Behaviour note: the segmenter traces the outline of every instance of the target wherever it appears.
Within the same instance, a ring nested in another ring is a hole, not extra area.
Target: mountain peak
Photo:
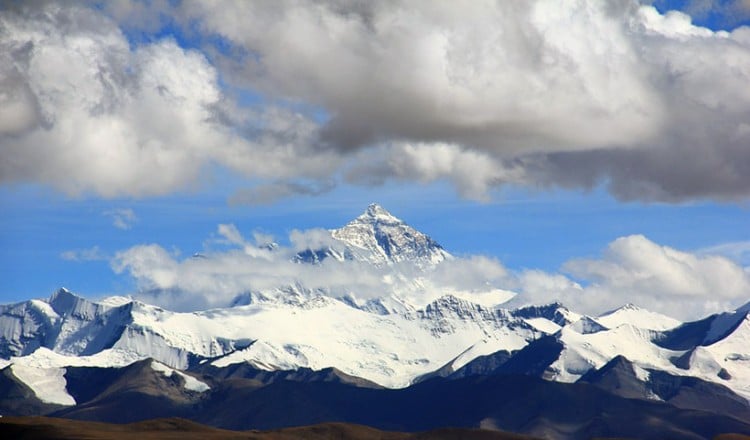
[[[661,331],[676,327],[682,322],[668,316],[641,308],[631,303],[628,303],[616,309],[604,313],[596,317],[596,321],[608,328],[613,329],[623,324],[628,323],[640,328],[645,329]]]
[[[439,244],[426,235],[410,226],[400,219],[394,216],[378,204],[372,203],[367,208],[364,213],[343,227],[331,231],[333,238],[342,242],[350,248],[356,259],[358,254],[361,259],[377,264],[387,264],[405,261],[431,266],[451,257]]]
[[[368,222],[393,223],[403,223],[402,220],[394,216],[388,211],[378,204],[376,203],[371,203],[367,208],[365,212],[356,219],[359,220],[363,220]]]
[[[67,308],[82,298],[80,297],[63,286],[51,295],[47,301],[50,304],[54,306],[57,305]]]

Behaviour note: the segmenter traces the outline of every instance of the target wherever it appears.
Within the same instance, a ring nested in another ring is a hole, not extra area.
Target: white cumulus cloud
[[[457,294],[467,299],[485,303],[493,297],[495,305],[515,295],[508,307],[530,304],[543,304],[559,301],[576,311],[595,315],[630,303],[682,319],[696,319],[712,313],[733,309],[747,302],[750,291],[750,271],[722,255],[688,252],[657,244],[641,235],[621,237],[610,243],[597,259],[573,259],[564,264],[559,274],[535,269],[511,270],[496,259],[478,255],[450,258],[426,271],[408,262],[378,266],[358,261],[327,259],[318,264],[295,263],[293,256],[303,250],[333,248],[342,251],[343,245],[332,238],[330,232],[323,229],[295,230],[290,233],[288,246],[269,247],[260,242],[254,244],[247,240],[234,225],[219,225],[219,235],[225,238],[225,248],[205,251],[200,258],[182,258],[155,244],[135,246],[117,253],[111,261],[113,270],[134,280],[143,299],[168,307],[190,310],[230,305],[239,295],[250,292],[267,292],[295,286],[335,297],[350,296],[361,299],[381,298],[395,295],[421,306],[445,294]]]
[[[92,194],[105,197],[160,195],[195,186],[214,164],[254,178],[316,177],[329,174],[337,162],[335,156],[310,151],[314,146],[314,124],[294,111],[267,106],[261,109],[238,108],[225,96],[219,84],[219,73],[200,50],[181,48],[174,39],[166,38],[132,47],[116,21],[81,3],[41,3],[9,6],[0,17],[0,136],[0,182],[43,182],[73,196]]]
[[[0,20],[0,182],[41,182],[72,195],[152,196],[204,185],[206,174],[226,169],[259,184],[233,190],[232,203],[269,204],[283,197],[323,194],[341,182],[369,185],[391,179],[426,182],[442,179],[452,182],[462,196],[486,200],[489,189],[509,183],[537,187],[589,188],[603,184],[620,199],[675,201],[698,199],[739,200],[750,196],[750,87],[750,27],[717,32],[695,25],[688,13],[699,16],[716,2],[693,1],[684,12],[665,12],[635,0],[532,0],[521,2],[297,2],[145,2],[123,0],[104,4],[35,2],[9,5]],[[182,47],[177,39],[152,37],[166,23],[192,36],[191,47]],[[748,12],[744,1],[721,2],[724,11]],[[147,37],[128,41],[126,32]]]
[[[596,314],[630,303],[682,319],[694,319],[713,313],[734,309],[750,300],[750,272],[732,260],[714,253],[692,253],[657,244],[642,235],[634,235],[619,238],[609,244],[599,259],[572,259],[562,267],[564,274],[551,274],[536,270],[526,271],[520,274],[520,289],[522,293],[515,299],[519,302],[534,303],[558,300],[576,310]]]

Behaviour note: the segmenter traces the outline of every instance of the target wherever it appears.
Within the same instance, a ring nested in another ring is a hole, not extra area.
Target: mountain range
[[[292,261],[305,266],[351,261],[380,268],[390,279],[382,295],[362,300],[353,292],[341,295],[295,283],[239,295],[232,307],[192,312],[176,312],[122,296],[93,301],[62,288],[47,298],[0,306],[0,413],[7,415],[42,415],[111,422],[131,422],[157,417],[183,417],[225,429],[263,429],[335,421],[363,424],[386,430],[421,431],[447,426],[496,429],[558,439],[616,436],[642,438],[708,438],[724,432],[750,433],[750,305],[687,323],[629,304],[595,317],[575,312],[558,303],[509,308],[503,305],[511,296],[488,285],[484,292],[464,292],[428,284],[425,276],[455,258],[434,240],[374,204],[361,215],[340,229],[331,230],[327,246],[298,251]],[[429,291],[429,301],[418,301],[419,292]],[[472,294],[495,301],[472,301]]]

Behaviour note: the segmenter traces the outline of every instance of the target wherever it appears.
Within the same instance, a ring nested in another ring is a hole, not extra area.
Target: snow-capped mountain
[[[207,363],[219,368],[244,363],[265,371],[336,368],[344,373],[388,387],[402,387],[441,369],[443,377],[467,367],[484,372],[475,363],[488,361],[497,352],[514,368],[512,372],[533,373],[551,381],[574,382],[620,355],[641,369],[662,371],[677,376],[692,376],[728,387],[746,398],[750,397],[749,364],[750,319],[746,310],[722,314],[664,331],[624,323],[608,329],[597,317],[578,315],[557,304],[516,309],[489,308],[449,295],[441,298],[416,311],[384,315],[356,308],[340,300],[320,295],[300,304],[267,302],[191,313],[177,313],[135,301],[111,300],[96,304],[61,288],[47,300],[35,300],[0,308],[0,341],[7,354],[1,366],[9,365],[34,388],[49,385],[34,385],[39,377],[57,376],[67,366],[119,366],[150,357],[170,367],[182,370]],[[672,319],[658,315],[629,305],[626,309],[635,323],[648,316],[651,323],[663,328]],[[682,346],[686,333],[695,336],[697,326],[704,330],[698,345]]]
[[[533,326],[501,309],[489,309],[452,296],[446,296],[414,312],[385,315],[365,311],[330,297],[318,296],[299,304],[269,302],[191,313],[176,313],[136,301],[114,306],[91,302],[62,289],[46,301],[35,300],[5,308],[13,312],[0,315],[1,343],[12,356],[4,362],[41,368],[59,368],[69,365],[105,365],[123,358],[153,358],[173,368],[184,369],[206,359],[219,367],[245,361],[263,370],[291,370],[303,367],[315,369],[334,367],[348,374],[364,378],[389,387],[407,386],[414,377],[434,370],[470,347],[480,342],[490,351],[519,349],[543,334]],[[34,324],[43,305],[49,306],[46,326]],[[65,309],[51,307],[62,302],[76,305]]]
[[[655,330],[666,330],[679,326],[681,322],[665,315],[642,309],[632,304],[627,304],[619,308],[603,314],[595,318],[599,323],[608,328],[614,328],[623,324],[630,324],[640,328]]]
[[[591,372],[600,369],[617,357],[623,357],[633,364],[646,381],[648,374],[644,371],[658,371],[677,376],[695,377],[727,387],[750,400],[750,316],[746,306],[733,312],[715,315],[699,321],[675,325],[675,319],[627,304],[623,308],[596,317],[582,316],[577,320],[564,325],[554,332],[548,332],[550,336],[533,341],[509,359],[505,367],[498,367],[498,371],[536,375],[549,380],[564,382],[575,382]],[[530,322],[540,327],[537,320]],[[475,362],[484,362],[481,358]]]
[[[379,267],[395,279],[381,297],[358,299],[354,294],[337,296],[323,288],[310,288],[298,283],[263,292],[250,292],[231,307],[182,314],[120,296],[93,302],[62,288],[48,298],[0,306],[0,368],[33,391],[40,405],[72,405],[65,380],[68,368],[121,367],[152,357],[158,371],[190,386],[202,387],[183,371],[253,371],[254,377],[346,378],[398,389],[431,377],[460,378],[475,375],[521,373],[559,382],[596,381],[611,383],[607,371],[633,375],[644,383],[636,387],[645,398],[662,399],[648,379],[656,371],[674,377],[694,377],[750,399],[750,305],[688,324],[631,305],[597,316],[585,316],[556,303],[507,309],[491,302],[479,304],[458,290],[431,285],[419,273],[428,273],[453,257],[431,238],[407,225],[377,205],[370,205],[366,212],[341,228],[330,231],[333,246],[299,253],[295,258],[299,264],[320,264],[329,257],[339,262],[350,260]],[[418,269],[409,276],[398,271],[403,263]],[[323,371],[327,374],[294,374],[290,371]],[[609,364],[620,357],[616,369]]]
[[[341,228],[330,230],[330,234],[339,246],[330,246],[320,249],[307,249],[297,254],[296,261],[316,264],[327,258],[333,258],[337,260],[351,259],[377,265],[386,265],[396,263],[409,262],[426,269],[453,257],[430,237],[406,224],[403,220],[396,217],[379,205],[374,203],[369,205],[365,212]]]
[[[298,252],[291,258],[295,263],[312,265],[344,263],[356,263],[375,270],[368,273],[377,273],[384,289],[377,296],[361,295],[357,292],[334,292],[324,287],[312,288],[298,282],[260,291],[246,292],[236,297],[233,305],[243,305],[267,301],[300,303],[321,295],[337,298],[356,308],[379,314],[387,314],[412,312],[447,294],[491,307],[506,302],[513,297],[514,293],[494,287],[487,283],[468,289],[436,284],[432,278],[443,262],[455,261],[454,257],[432,238],[410,226],[377,204],[370,204],[362,214],[340,228],[328,230],[328,243],[320,247],[309,247]],[[360,267],[353,264],[352,271]]]
[[[343,227],[331,231],[333,237],[349,246],[354,256],[375,264],[384,264],[407,261],[425,265],[434,265],[452,257],[436,241],[397,218],[377,204],[371,204],[364,213]]]

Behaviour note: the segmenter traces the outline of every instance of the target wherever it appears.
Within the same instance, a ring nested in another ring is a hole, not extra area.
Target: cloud
[[[91,248],[68,250],[61,253],[60,256],[63,260],[76,262],[89,261],[107,261],[110,257],[103,253],[98,245]]]
[[[123,230],[127,230],[132,228],[133,224],[137,222],[138,218],[133,210],[129,208],[119,208],[115,209],[107,210],[101,214],[110,218],[111,218],[114,227]]]
[[[177,270],[179,266],[172,255],[160,246],[156,244],[136,245],[125,251],[117,253],[111,263],[113,269],[117,274],[127,270],[130,276],[137,280],[141,288],[169,288],[175,286],[179,280]]]
[[[291,247],[295,252],[298,252],[310,249],[314,250],[331,248],[333,249],[342,250],[342,244],[333,238],[333,237],[329,230],[318,228],[303,230],[292,230],[289,235],[289,239]]]
[[[297,252],[308,249],[334,248],[343,251],[343,244],[333,239],[329,231],[323,229],[293,230],[289,235],[289,246],[270,247],[249,243],[234,225],[219,225],[218,232],[227,247],[221,249],[207,250],[201,254],[204,258],[181,258],[156,244],[137,245],[116,253],[109,263],[115,273],[124,275],[133,280],[138,291],[135,296],[152,303],[179,310],[191,310],[229,306],[241,293],[256,292],[272,295],[279,294],[280,289],[307,289],[311,292],[338,297],[349,296],[362,300],[384,297],[394,293],[417,304],[425,304],[446,293],[461,294],[469,299],[474,294],[479,295],[495,289],[509,275],[498,260],[484,257],[455,258],[445,262],[433,271],[425,272],[412,263],[406,262],[381,267],[353,260],[338,261],[331,257],[316,265],[295,263],[293,257]],[[281,295],[293,295],[288,292]]]
[[[540,187],[589,188],[603,184],[619,199],[676,202],[695,199],[738,200],[750,197],[750,87],[750,27],[718,32],[694,25],[689,14],[673,11],[663,14],[636,1],[537,0],[524,2],[402,2],[346,4],[334,1],[213,4],[209,2],[132,2],[126,0],[89,7],[78,3],[19,4],[7,10],[0,19],[0,182],[44,182],[72,195],[151,197],[201,185],[209,173],[224,169],[260,184],[234,193],[231,203],[268,204],[282,197],[323,194],[340,181],[371,186],[388,180],[417,181],[449,180],[463,196],[483,200],[493,187],[512,184]],[[190,47],[181,47],[177,40],[153,38],[167,18],[171,27],[189,35]],[[721,7],[746,11],[746,1],[720,2]],[[694,1],[687,10],[700,15],[700,2]]]
[[[218,227],[218,234],[226,240],[230,244],[240,245],[244,246],[247,244],[244,238],[235,225],[231,224],[220,224]]]
[[[575,310],[596,314],[629,303],[682,319],[694,319],[713,313],[732,309],[746,302],[750,286],[750,272],[725,257],[714,254],[685,252],[654,243],[642,235],[634,235],[619,238],[608,245],[600,259],[575,259],[567,262],[562,270],[573,277],[575,281],[562,274],[550,274],[540,271],[526,271],[520,275],[522,293],[516,300],[531,303],[544,299],[556,298]]]
[[[735,242],[729,242],[697,250],[697,255],[720,255],[730,259],[738,264],[750,267],[750,241],[739,241]]]
[[[492,187],[505,183],[521,183],[524,179],[524,170],[510,163],[506,163],[485,152],[468,149],[456,144],[436,144],[397,142],[387,145],[361,152],[356,158],[354,165],[346,171],[345,177],[347,181],[356,184],[381,184],[390,179],[397,179],[403,181],[417,181],[421,183],[429,183],[440,180],[446,180],[452,183],[461,196],[480,201],[487,201],[488,192]]]
[[[428,179],[441,175],[453,182],[461,194],[480,199],[488,187],[510,183],[544,187],[588,188],[603,183],[620,199],[678,201],[699,198],[746,199],[750,193],[750,131],[746,122],[750,104],[747,82],[750,63],[748,28],[719,33],[693,25],[688,15],[674,11],[662,15],[654,7],[631,1],[538,1],[520,4],[499,2],[462,5],[454,3],[410,3],[343,6],[335,1],[310,4],[279,2],[267,7],[241,2],[222,9],[193,3],[185,13],[196,18],[206,32],[217,34],[254,55],[242,62],[232,78],[272,95],[305,102],[324,108],[330,116],[320,131],[325,141],[344,154],[363,149],[372,151],[364,159],[390,154],[398,164],[363,162],[355,171],[372,171],[349,181],[378,183],[390,178]],[[488,157],[474,179],[459,167],[447,169],[444,160],[447,151],[466,161]],[[403,143],[412,147],[389,148],[390,143]]]
[[[318,289],[336,296],[343,296],[351,290],[356,291],[359,298],[372,297],[375,288],[382,285],[376,269],[369,270],[354,262],[343,264],[336,262],[327,262],[318,266],[307,266],[294,263],[284,257],[291,256],[281,250],[279,254],[267,254],[268,259],[258,253],[234,249],[223,252],[206,253],[206,258],[177,259],[157,245],[134,246],[117,254],[112,261],[112,266],[116,273],[125,273],[136,281],[139,291],[136,296],[153,303],[180,310],[191,310],[229,306],[238,295],[249,292],[272,292],[276,289],[299,285],[314,291]],[[165,296],[162,292],[178,292],[171,296]]]
[[[331,178],[326,180],[317,182],[307,183],[292,181],[280,181],[258,185],[252,188],[239,190],[229,198],[229,205],[268,205],[273,203],[280,199],[287,198],[293,196],[314,196],[323,194],[328,192],[335,188],[335,182]]]
[[[154,196],[194,187],[216,166],[255,178],[318,177],[329,175],[337,164],[336,156],[314,151],[315,124],[292,110],[266,106],[260,109],[238,108],[220,89],[218,72],[201,51],[181,47],[170,37],[132,46],[118,25],[96,8],[88,8],[80,3],[42,3],[16,5],[4,11],[0,20],[0,146],[3,152],[0,167],[0,182],[42,182],[73,196],[94,195],[110,198],[124,196]]]
[[[575,311],[596,315],[629,303],[681,319],[697,319],[708,314],[732,309],[746,302],[750,286],[750,271],[725,257],[714,253],[692,253],[657,244],[640,235],[621,237],[610,243],[597,259],[572,259],[564,264],[559,274],[536,269],[510,270],[495,258],[476,255],[450,258],[431,269],[421,268],[408,262],[379,266],[351,260],[339,261],[331,257],[318,264],[295,264],[293,257],[302,250],[332,248],[343,252],[343,244],[333,239],[329,231],[324,229],[294,230],[289,234],[289,245],[270,247],[249,243],[234,225],[219,225],[218,232],[227,247],[202,253],[204,258],[181,258],[156,244],[140,245],[118,252],[110,261],[113,270],[134,280],[139,290],[137,297],[166,307],[187,310],[228,306],[241,294],[252,292],[274,295],[292,295],[301,290],[336,297],[350,296],[363,300],[396,295],[420,307],[446,294],[455,294],[481,303],[496,297],[496,304],[516,295],[505,307],[561,302]]]
[[[577,277],[588,279],[598,285],[606,286],[608,290],[617,291],[621,295],[630,295],[685,298],[690,297],[698,297],[728,300],[745,297],[750,290],[750,278],[740,266],[724,257],[712,255],[699,256],[654,243],[640,234],[620,238],[609,244],[601,260],[572,260],[565,264],[565,270]]]

